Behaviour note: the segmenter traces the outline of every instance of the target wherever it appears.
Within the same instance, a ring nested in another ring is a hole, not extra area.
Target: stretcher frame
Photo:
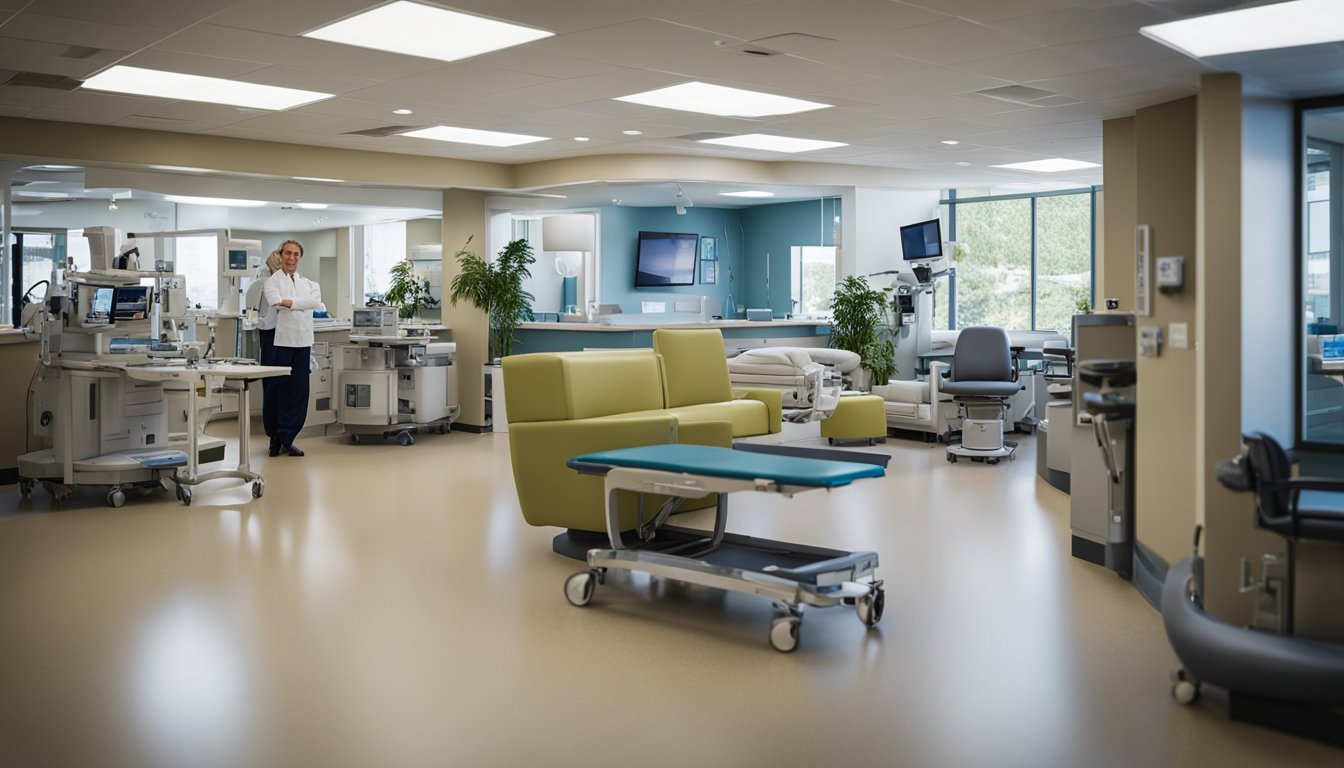
[[[871,551],[850,552],[727,533],[728,495],[741,491],[768,492],[790,497],[805,491],[833,487],[761,478],[728,477],[706,473],[704,466],[694,473],[594,461],[585,456],[572,459],[567,464],[581,473],[604,476],[608,547],[587,550],[588,569],[571,575],[565,582],[565,597],[576,606],[588,605],[608,570],[639,572],[692,584],[770,598],[777,609],[768,635],[771,646],[784,653],[797,648],[803,606],[826,607],[853,605],[861,622],[871,629],[882,617],[885,601],[883,582],[875,578],[879,555]],[[645,493],[670,497],[650,521],[640,520],[635,530],[638,541],[628,544],[620,526],[618,498],[621,490],[641,494],[641,513]],[[700,498],[710,493],[718,493],[713,531],[704,531],[663,524],[683,499]],[[738,562],[766,552],[798,565],[756,567]],[[725,448],[713,448],[727,458],[735,452]]]

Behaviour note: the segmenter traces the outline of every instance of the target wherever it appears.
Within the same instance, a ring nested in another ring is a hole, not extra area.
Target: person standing
[[[271,252],[263,266],[258,271],[245,296],[245,310],[250,313],[255,312],[254,326],[258,331],[260,355],[258,360],[263,364],[273,364],[272,348],[274,340],[277,310],[265,300],[264,287],[268,278],[281,269],[280,252],[277,248]],[[267,380],[263,379],[263,405],[262,410],[264,431],[268,438],[275,434],[275,408],[270,388],[265,385]]]
[[[264,379],[269,388],[264,400],[274,403],[275,427],[270,436],[269,456],[278,456],[282,451],[296,457],[305,453],[292,443],[304,426],[308,407],[311,348],[314,340],[313,311],[325,311],[318,284],[298,274],[297,269],[303,254],[303,245],[295,240],[286,240],[280,247],[280,270],[270,276],[263,287],[264,303],[276,311],[271,361],[262,363],[290,367],[290,374]]]

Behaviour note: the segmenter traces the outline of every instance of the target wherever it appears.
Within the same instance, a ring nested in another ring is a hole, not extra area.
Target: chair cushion
[[[1023,386],[1016,382],[1008,381],[1004,382],[994,381],[951,381],[942,383],[942,392],[957,396],[1000,397],[1009,397],[1021,390]]]
[[[656,329],[653,334],[654,349],[662,358],[664,374],[666,407],[672,407],[727,401],[732,399],[732,389],[728,370],[726,352],[721,333],[718,329]]]
[[[878,395],[888,402],[909,403],[928,403],[930,398],[930,389],[927,381],[891,381],[887,384],[874,386],[872,390],[873,394]]]

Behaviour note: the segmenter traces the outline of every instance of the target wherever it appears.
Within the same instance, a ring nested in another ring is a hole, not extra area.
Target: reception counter
[[[749,321],[743,320],[722,320],[693,322],[604,324],[563,322],[523,323],[516,333],[515,353],[575,351],[586,349],[623,349],[652,347],[652,332],[660,328],[716,328],[722,331],[726,346],[744,348],[766,346],[826,346],[830,331],[829,321],[803,320]]]

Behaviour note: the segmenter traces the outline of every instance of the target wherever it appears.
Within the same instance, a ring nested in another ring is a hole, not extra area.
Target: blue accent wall
[[[678,295],[707,295],[721,303],[724,317],[735,318],[735,306],[771,308],[775,316],[782,318],[791,311],[790,247],[805,245],[834,245],[834,218],[840,214],[840,201],[837,197],[818,200],[763,205],[737,209],[695,206],[678,216],[673,207],[660,208],[609,206],[601,208],[601,303],[619,303],[625,313],[640,313],[640,301],[674,301]],[[695,285],[652,288],[634,288],[634,278],[638,233],[642,231],[691,233],[718,238],[718,271],[716,283],[706,286],[698,264]],[[767,253],[769,257],[769,295],[766,291]]]
[[[738,210],[697,206],[687,209],[686,215],[677,215],[673,207],[661,208],[609,206],[601,210],[601,233],[602,255],[600,295],[602,304],[618,303],[626,313],[639,313],[641,301],[674,301],[677,295],[697,296],[706,295],[719,302],[729,317],[726,259],[739,256],[742,250],[742,237]],[[707,285],[702,283],[703,276],[697,262],[695,285],[648,288],[635,288],[635,268],[639,231],[687,233],[718,238],[717,249],[720,263],[716,283]]]
[[[742,209],[741,220],[746,242],[743,272],[747,277],[742,295],[746,306],[753,308],[770,307],[775,317],[781,318],[793,311],[791,303],[791,246],[834,245],[835,217],[841,214],[839,197],[817,200],[763,205]],[[769,265],[767,293],[767,257]]]

